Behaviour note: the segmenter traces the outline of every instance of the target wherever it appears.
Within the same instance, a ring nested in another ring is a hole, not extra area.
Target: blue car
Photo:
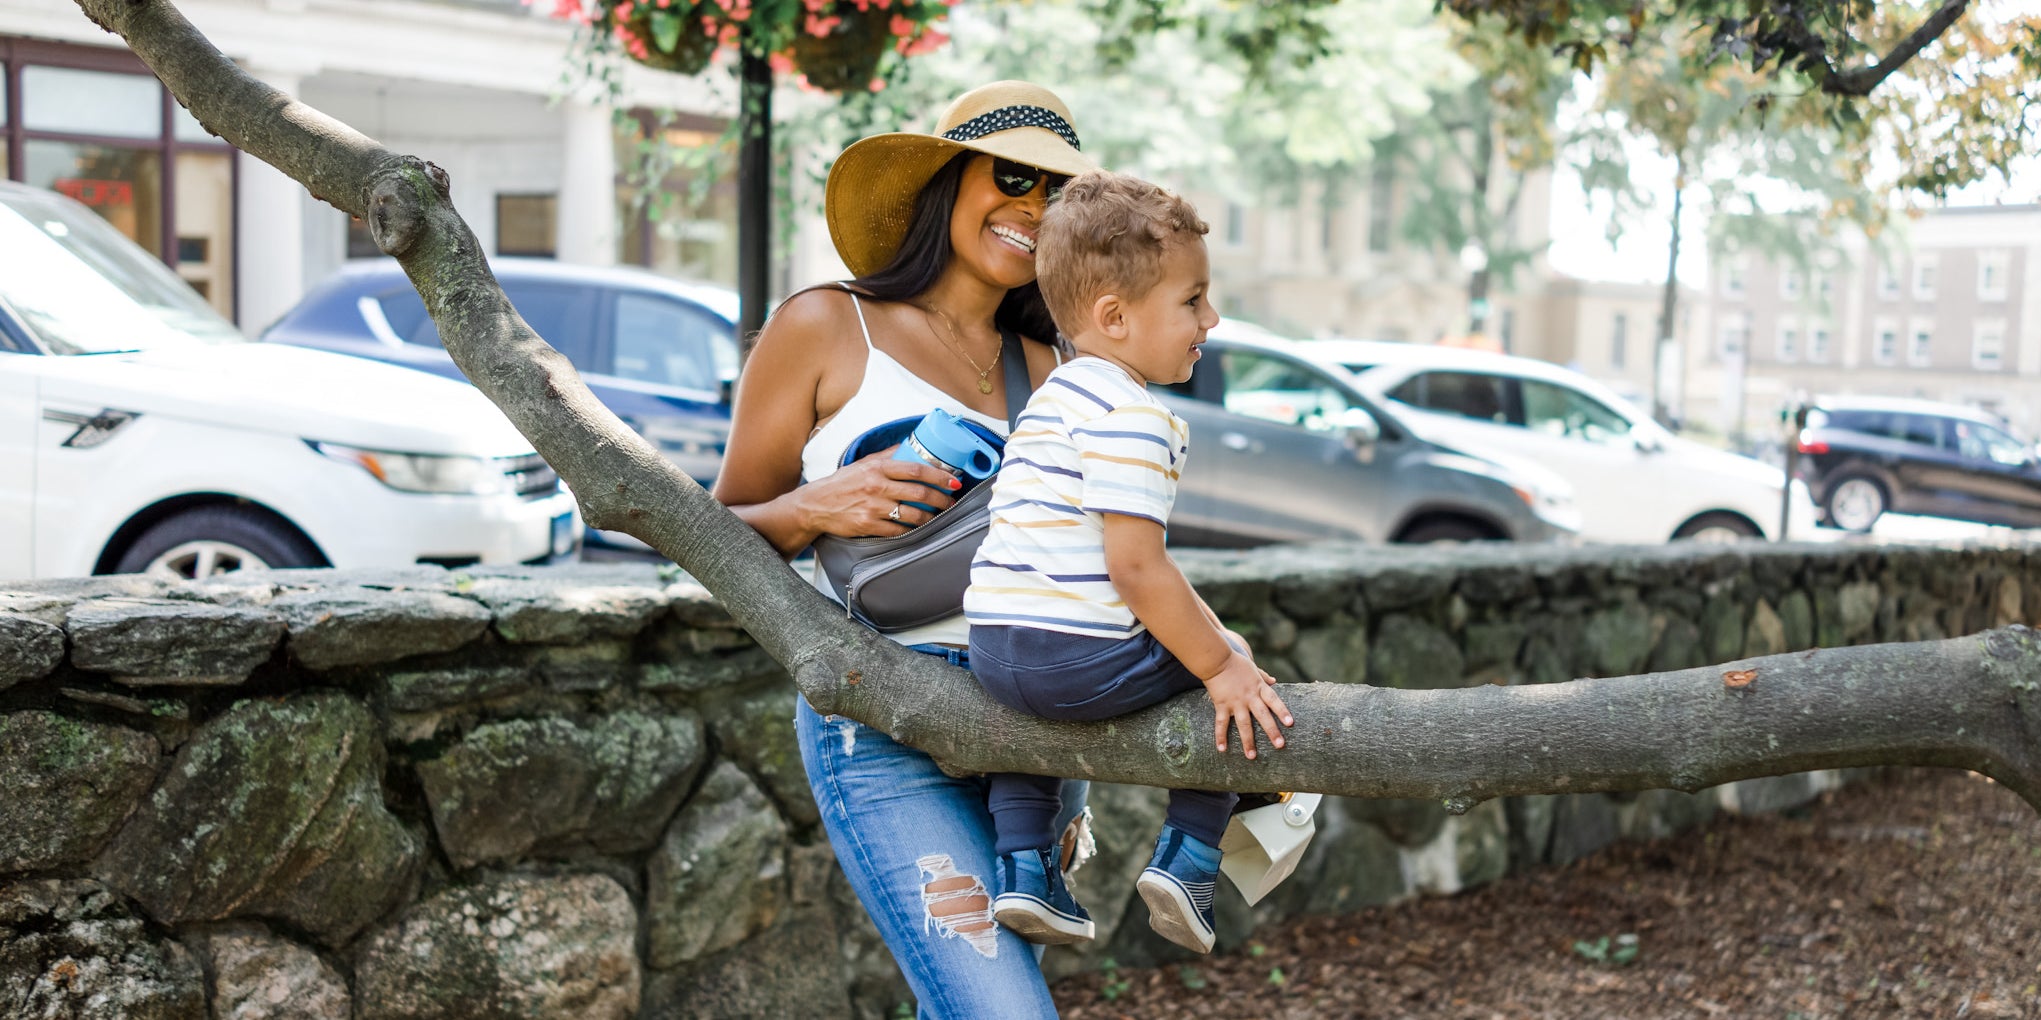
[[[572,362],[600,401],[706,488],[715,482],[731,421],[731,390],[738,368],[736,293],[728,288],[676,280],[638,269],[576,266],[543,259],[502,258],[491,265],[509,299],[532,328]],[[465,379],[442,347],[438,332],[410,281],[392,259],[354,261],[316,288],[260,336],[263,341],[313,347],[398,364],[457,379]],[[645,546],[626,535],[590,530],[590,543],[640,551]]]

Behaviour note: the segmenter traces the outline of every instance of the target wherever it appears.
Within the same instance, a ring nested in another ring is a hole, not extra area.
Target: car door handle
[[[1261,444],[1238,432],[1223,433],[1220,439],[1221,444],[1228,449],[1238,452],[1259,452]]]

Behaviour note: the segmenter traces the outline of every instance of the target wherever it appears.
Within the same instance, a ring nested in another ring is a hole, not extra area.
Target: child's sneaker
[[[1137,880],[1136,889],[1151,910],[1150,927],[1169,941],[1199,953],[1210,953],[1215,940],[1214,902],[1221,851],[1173,827],[1164,826],[1150,863]]]
[[[1062,871],[1052,864],[1060,848],[1052,847],[1000,855],[998,859],[998,894],[993,903],[995,920],[1028,942],[1047,945],[1082,943],[1094,939],[1095,927],[1086,910],[1077,903],[1066,887]]]

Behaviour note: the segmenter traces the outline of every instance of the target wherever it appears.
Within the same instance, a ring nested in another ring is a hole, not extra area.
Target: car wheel
[[[1671,536],[1675,540],[1688,539],[1705,542],[1725,543],[1760,537],[1761,533],[1757,527],[1741,515],[1720,511],[1701,513],[1684,524]]]
[[[270,514],[243,506],[208,506],[180,512],[149,527],[122,555],[115,565],[115,573],[143,573],[171,580],[203,578],[242,569],[325,566],[324,558],[312,543],[282,520]]]
[[[1448,518],[1421,522],[1408,529],[1399,537],[1398,542],[1406,544],[1418,544],[1448,541],[1458,541],[1462,542],[1495,540],[1499,537],[1490,530],[1468,521]]]
[[[1837,527],[1860,533],[1868,533],[1887,508],[1888,500],[1883,486],[1874,479],[1860,475],[1850,475],[1834,481],[1827,494],[1824,509],[1829,522]]]

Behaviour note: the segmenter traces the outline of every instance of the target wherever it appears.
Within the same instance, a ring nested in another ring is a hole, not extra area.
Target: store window
[[[496,254],[502,256],[555,257],[557,248],[557,196],[553,194],[522,195],[502,194],[496,197]]]
[[[0,155],[11,179],[62,193],[87,206],[170,266],[221,313],[234,316],[234,168],[232,147],[209,134],[128,51],[0,37]]]

